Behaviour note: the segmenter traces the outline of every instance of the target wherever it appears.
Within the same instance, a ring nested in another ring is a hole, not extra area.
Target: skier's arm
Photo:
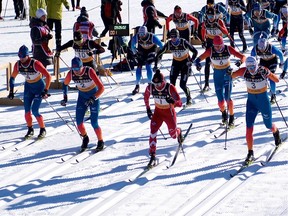
[[[154,66],[157,67],[158,61],[161,55],[162,56],[168,49],[168,42],[161,48],[163,49],[160,49],[157,53],[155,57],[155,62]]]
[[[154,43],[160,47],[161,50],[163,47],[163,45],[161,41],[157,36],[153,34],[153,38],[152,39],[153,43]]]
[[[131,50],[133,53],[134,54],[138,53],[137,52],[136,46],[137,42],[137,35],[135,35],[132,37],[131,44]]]
[[[152,84],[147,85],[147,86],[144,93],[144,102],[147,110],[148,109],[150,108],[150,102],[149,101],[151,93],[150,90],[150,85]]]
[[[199,20],[197,18],[190,14],[187,14],[187,20],[190,20],[194,22],[195,24],[195,28],[197,31],[199,24]]]
[[[196,58],[198,53],[198,52],[194,46],[190,44],[187,40],[184,40],[184,46],[187,47],[188,47],[188,48],[193,54],[191,60],[193,63]]]
[[[105,49],[100,45],[94,41],[93,40],[89,40],[88,44],[89,42],[89,47],[96,49],[94,53],[95,54],[100,54],[105,52]]]
[[[171,96],[175,101],[174,106],[177,107],[181,107],[182,105],[181,97],[180,96],[178,92],[177,91],[176,87],[174,85],[170,84],[169,87],[169,91]]]
[[[255,45],[251,51],[251,56],[256,57],[257,56],[256,49],[256,48]]]
[[[173,14],[171,14],[166,20],[166,30],[169,31],[170,27],[170,23],[172,20],[172,18]]]
[[[196,63],[196,61],[199,62],[200,62],[205,59],[209,57],[210,57],[212,50],[213,49],[210,48],[206,49],[204,53],[203,53],[199,56],[198,57],[195,61]]]
[[[279,50],[276,46],[272,45],[272,47],[271,52],[277,56],[278,56],[280,60],[280,64],[284,64],[284,57],[282,51]]]
[[[219,19],[217,23],[220,30],[223,34],[228,35],[229,35],[229,33],[223,21]]]
[[[52,78],[48,71],[47,70],[40,61],[36,60],[34,63],[34,67],[36,71],[40,72],[44,77],[45,75],[46,80],[45,78],[45,85],[46,83],[45,89],[47,89],[48,90],[50,86]]]
[[[58,48],[57,49],[58,52],[62,52],[61,51],[73,46],[74,41],[72,40],[69,41]]]
[[[100,80],[96,74],[97,73],[93,70],[95,69],[89,68],[89,75],[92,80],[93,80],[96,85],[98,90],[97,91],[94,96],[95,96],[96,100],[97,99],[101,96],[105,89],[103,84]]]
[[[240,59],[241,63],[245,62],[246,58],[246,56],[239,52],[234,49],[233,47],[229,46],[228,45],[228,49],[230,53]]]
[[[227,9],[226,11],[226,8],[221,5],[218,5],[219,10],[226,18],[228,24],[230,24],[230,14],[229,14]]]
[[[241,67],[243,68],[240,68],[234,72],[232,73],[231,77],[234,78],[238,77],[239,76],[243,76],[246,70],[246,67]]]
[[[15,79],[17,76],[19,72],[18,63],[17,61],[14,65],[12,74],[11,75],[9,82],[10,90],[11,91],[13,92],[14,90],[13,91],[14,87]]]

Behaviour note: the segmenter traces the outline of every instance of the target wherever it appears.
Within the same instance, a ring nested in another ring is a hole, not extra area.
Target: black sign
[[[109,28],[109,36],[128,36],[130,35],[129,24],[116,24],[114,25],[110,25]]]

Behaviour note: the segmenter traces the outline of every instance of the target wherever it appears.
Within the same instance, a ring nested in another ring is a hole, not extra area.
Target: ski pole
[[[167,138],[163,133],[159,127],[159,130],[164,139],[167,140]]]
[[[240,48],[238,46],[235,42],[235,40],[230,36],[232,35],[228,34],[228,38],[232,41],[230,42],[234,42],[233,43],[240,53]]]
[[[288,125],[284,116],[277,101],[275,97],[275,102],[282,117],[285,123],[287,128],[288,128]]]
[[[177,125],[174,119],[174,113],[173,113],[171,104],[169,104],[170,108],[170,112],[172,116],[173,122],[175,123],[176,127]],[[187,160],[186,157],[183,147],[182,142],[181,145],[180,144],[182,152],[185,159],[186,160]]]
[[[193,71],[191,67],[190,66],[190,70],[193,75],[193,76],[195,79],[198,86],[199,86],[200,90],[202,93],[207,103],[209,103],[206,97],[206,96],[202,90],[202,88],[196,77],[196,76]],[[201,78],[201,71],[200,73],[200,80]]]
[[[81,134],[76,124],[71,115],[66,106],[65,105],[65,109],[68,114],[70,118],[73,123],[73,124],[77,131],[82,141],[83,137],[82,138]]]
[[[6,3],[3,19],[5,17],[7,9],[8,1],[8,0],[6,2]],[[2,3],[1,2],[1,4],[2,4]]]
[[[48,104],[50,107],[59,117],[69,128],[69,130],[70,128],[72,132],[74,130],[69,126],[67,121],[63,119],[60,115],[54,108],[51,104],[47,99],[44,99]]]

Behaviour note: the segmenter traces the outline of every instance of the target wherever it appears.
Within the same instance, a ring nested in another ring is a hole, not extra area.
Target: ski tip
[[[77,159],[75,160],[76,162],[77,163],[81,162]]]
[[[262,166],[266,166],[266,163],[264,162],[260,162]]]

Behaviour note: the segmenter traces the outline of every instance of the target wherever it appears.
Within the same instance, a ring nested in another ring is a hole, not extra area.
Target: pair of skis
[[[191,129],[193,125],[193,123],[190,123],[190,124],[183,138],[184,138],[182,142],[178,142],[178,145],[174,156],[170,165],[165,167],[167,167],[167,169],[173,166],[175,163],[179,154],[179,153],[181,149],[185,157],[183,146],[183,144]],[[130,177],[129,182],[133,182],[142,176],[155,167],[156,167],[163,162],[167,160],[162,160],[160,161],[157,157],[156,159],[151,165],[150,163],[146,166],[143,169],[138,175],[133,178],[131,178]]]
[[[265,161],[260,162],[262,166],[266,166],[273,158],[276,154],[276,153],[280,151],[282,146],[287,142],[287,137],[288,139],[287,135],[286,137],[282,139],[282,143],[279,145],[274,147],[274,148],[271,153]],[[243,163],[241,166],[235,173],[231,174],[230,175],[231,178],[237,175],[243,171],[244,170],[251,165],[261,157],[262,155],[257,158],[256,158],[252,161],[248,163]]]

